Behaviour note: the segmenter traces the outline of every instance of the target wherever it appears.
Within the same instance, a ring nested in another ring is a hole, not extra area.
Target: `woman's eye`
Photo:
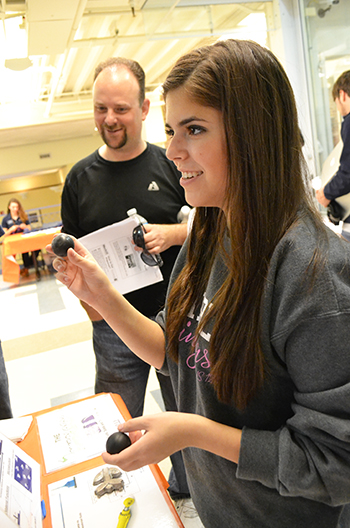
[[[165,132],[166,136],[170,137],[168,138],[173,137],[174,133],[172,129],[165,129]]]
[[[203,127],[196,125],[192,125],[188,127],[188,128],[190,135],[197,135],[203,132],[204,131]]]

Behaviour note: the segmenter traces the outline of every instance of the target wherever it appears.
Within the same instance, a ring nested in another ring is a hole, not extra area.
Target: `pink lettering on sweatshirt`
[[[187,367],[192,370],[196,370],[197,380],[200,382],[210,382],[210,366],[209,351],[207,347],[203,348],[200,348],[196,339],[195,332],[190,329],[194,320],[199,321],[204,312],[204,307],[208,307],[208,300],[204,297],[202,308],[199,317],[195,317],[193,311],[190,312],[189,317],[190,320],[186,323],[186,327],[181,330],[179,334],[179,342],[191,343],[186,361]],[[208,333],[201,332],[201,337],[209,343],[210,339],[210,334]]]

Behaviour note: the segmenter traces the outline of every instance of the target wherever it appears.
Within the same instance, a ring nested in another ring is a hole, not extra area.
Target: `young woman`
[[[140,417],[126,422],[119,429],[130,434],[133,444],[118,455],[102,454],[106,463],[115,464],[127,471],[159,461],[182,448],[192,498],[205,528],[233,526],[237,528],[336,528],[344,504],[350,501],[350,360],[348,337],[350,322],[350,247],[323,225],[303,180],[304,167],[295,101],[286,74],[272,53],[252,42],[228,40],[192,52],[178,60],[164,84],[169,142],[167,153],[182,173],[180,184],[185,188],[187,202],[197,208],[192,229],[174,268],[165,309],[154,323],[136,312],[110,284],[89,253],[77,240],[67,259],[54,260],[57,276],[74,294],[93,306],[136,354],[171,376],[180,412]]]
[[[28,217],[21,204],[15,197],[9,200],[7,214],[2,221],[2,227],[6,235],[18,233],[22,233],[26,230],[30,231],[31,227],[29,222]],[[26,276],[30,275],[28,269],[32,263],[32,259],[28,252],[22,254],[23,263],[23,267],[21,270],[21,275]]]

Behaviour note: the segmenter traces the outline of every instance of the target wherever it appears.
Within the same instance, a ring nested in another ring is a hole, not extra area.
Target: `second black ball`
[[[74,240],[68,235],[61,233],[60,233],[53,239],[51,244],[52,250],[57,256],[61,257],[65,257],[67,256],[67,252],[69,248],[73,248],[74,250]]]
[[[123,450],[131,445],[131,442],[129,436],[124,433],[120,432],[116,432],[109,436],[107,440],[106,445],[106,451],[110,454],[115,454],[119,453]]]

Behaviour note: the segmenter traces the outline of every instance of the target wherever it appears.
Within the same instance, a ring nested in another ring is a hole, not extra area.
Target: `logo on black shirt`
[[[148,189],[148,191],[158,191],[160,190],[158,184],[154,181],[153,181],[149,184]]]

